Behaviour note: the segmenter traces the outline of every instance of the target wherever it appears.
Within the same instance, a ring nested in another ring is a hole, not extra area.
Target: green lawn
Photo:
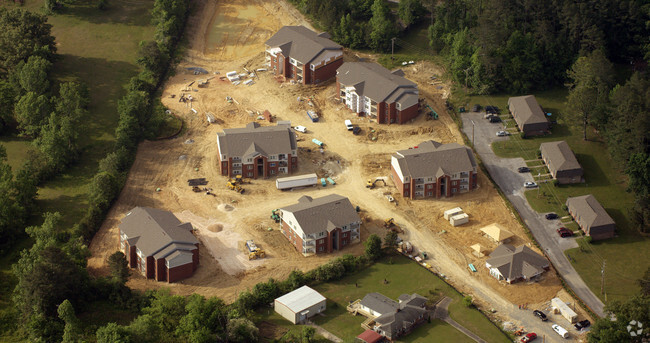
[[[268,307],[263,309],[259,309],[253,319],[257,326],[260,327],[262,322],[265,324],[269,324],[275,328],[276,337],[265,337],[265,335],[271,334],[262,328],[259,334],[263,337],[262,342],[266,342],[283,337],[291,333],[298,334],[302,332],[304,325],[296,325],[292,324],[287,320],[278,314],[271,308]],[[317,335],[316,339],[311,341],[313,343],[324,343],[331,342],[321,336]]]
[[[314,288],[328,299],[328,307],[323,316],[315,317],[314,321],[330,332],[334,333],[345,341],[351,341],[364,330],[359,325],[366,319],[362,316],[354,316],[346,311],[345,307],[352,301],[363,298],[368,292],[379,292],[390,298],[395,299],[405,293],[409,294],[416,293],[429,297],[432,291],[438,298],[438,292],[454,299],[449,308],[452,318],[489,342],[507,342],[509,338],[476,309],[469,309],[461,304],[462,295],[457,292],[443,281],[416,263],[400,255],[384,258],[372,266],[364,270],[338,281],[314,286]],[[430,342],[433,336],[440,341],[464,341],[468,338],[444,322],[433,321],[424,325],[410,335],[404,336],[403,342]],[[382,282],[385,278],[389,283]]]
[[[492,143],[495,154],[504,157],[521,157],[527,160],[535,160],[541,143],[550,141],[565,140],[571,147],[584,170],[585,183],[555,187],[552,182],[540,183],[540,188],[526,191],[526,198],[534,209],[539,212],[555,212],[561,215],[569,215],[562,208],[568,197],[593,194],[617,223],[619,237],[606,241],[592,244],[582,251],[578,248],[567,251],[573,259],[572,263],[591,289],[605,301],[605,296],[600,293],[601,280],[600,273],[603,261],[606,260],[606,284],[609,284],[607,300],[623,300],[640,291],[636,282],[650,266],[650,240],[641,236],[631,225],[626,211],[633,205],[634,196],[626,191],[626,179],[622,171],[618,169],[608,153],[606,144],[592,130],[588,132],[589,141],[583,141],[581,128],[573,126],[562,118],[562,114],[565,109],[566,90],[556,89],[549,91],[536,93],[535,96],[546,112],[551,112],[558,122],[553,128],[550,136],[523,139],[517,135],[511,135],[509,140]],[[471,104],[496,105],[502,109],[502,113],[506,113],[508,95],[472,97],[466,101]],[[548,169],[537,167],[532,170],[534,177],[539,172],[544,173]],[[530,167],[542,165],[540,162],[527,162]],[[571,224],[569,228],[577,230],[577,225]]]

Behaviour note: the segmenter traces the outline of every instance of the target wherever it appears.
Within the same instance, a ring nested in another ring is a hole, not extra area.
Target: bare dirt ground
[[[399,197],[390,180],[390,154],[431,139],[446,143],[463,141],[459,130],[445,110],[443,97],[449,92],[448,84],[430,82],[430,76],[443,74],[437,67],[426,61],[404,67],[406,77],[418,83],[421,95],[440,115],[440,120],[427,120],[421,115],[406,125],[379,125],[367,118],[357,117],[335,99],[335,85],[333,81],[317,86],[304,86],[281,83],[268,72],[259,72],[252,86],[231,84],[218,78],[233,70],[240,72],[264,67],[264,42],[283,25],[309,25],[296,10],[283,1],[226,0],[216,1],[201,0],[189,26],[190,46],[175,75],[166,83],[162,98],[164,105],[184,119],[187,127],[180,136],[172,140],[142,142],[125,187],[90,246],[89,270],[96,275],[107,274],[106,260],[119,246],[117,225],[126,212],[136,206],[149,206],[173,211],[181,220],[190,222],[199,230],[201,266],[193,276],[176,284],[158,283],[133,273],[127,285],[136,289],[152,289],[168,286],[175,295],[197,293],[232,301],[242,291],[270,278],[283,279],[294,269],[310,270],[343,253],[362,254],[364,245],[357,244],[331,255],[304,257],[290,245],[269,217],[272,209],[295,203],[302,194],[318,197],[333,193],[349,197],[352,203],[361,207],[364,220],[361,235],[362,242],[370,233],[386,234],[381,224],[384,218],[393,217],[406,231],[403,238],[431,256],[429,263],[462,291],[483,296],[474,296],[480,306],[510,309],[524,303],[534,304],[547,302],[560,291],[561,285],[554,272],[545,273],[538,282],[503,285],[491,277],[484,266],[486,257],[478,258],[471,254],[470,246],[479,242],[490,251],[497,246],[480,234],[479,228],[494,222],[502,224],[516,235],[514,244],[529,244],[528,238],[485,175],[479,174],[479,189],[450,199],[413,201]],[[223,128],[239,127],[256,120],[257,112],[268,110],[279,120],[290,120],[293,125],[302,125],[308,128],[307,134],[299,134],[299,174],[315,172],[321,177],[331,176],[338,184],[284,192],[276,191],[274,180],[256,180],[244,185],[244,195],[226,189],[226,178],[219,175],[216,136]],[[471,216],[468,224],[455,228],[442,218],[442,211],[461,206]],[[246,239],[253,239],[268,254],[266,259],[249,261],[243,247]],[[192,192],[187,185],[187,178],[206,177],[215,196]],[[206,88],[190,87],[191,105],[178,100],[188,83],[213,76]],[[297,98],[310,97],[321,114],[321,121],[313,124],[305,114],[309,104]],[[385,177],[389,183],[368,191],[365,186],[366,178]],[[350,119],[363,130],[357,137],[345,130],[344,119]],[[209,71],[209,75],[195,75],[187,71],[186,67],[202,67]],[[325,143],[324,154],[316,150],[311,138],[317,138]],[[218,124],[207,124],[205,112],[212,112],[218,118]],[[468,270],[467,263],[473,263],[479,270],[475,274]],[[386,201],[387,192],[395,197],[397,205]],[[345,60],[355,60],[358,55],[346,52]],[[232,97],[236,102],[227,103],[226,96]]]

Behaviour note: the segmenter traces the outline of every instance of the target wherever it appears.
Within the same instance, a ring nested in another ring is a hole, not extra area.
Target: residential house
[[[182,223],[171,212],[147,207],[136,207],[126,214],[119,226],[120,250],[125,254],[129,267],[136,269],[148,279],[152,278],[158,281],[176,282],[192,275],[199,264],[199,242],[192,233],[193,229],[191,223]]]
[[[551,174],[560,184],[577,183],[582,182],[583,170],[568,144],[564,141],[557,141],[555,142],[545,142],[540,145],[540,149],[542,158],[546,164]]]
[[[275,126],[261,126],[253,121],[243,128],[224,129],[218,136],[217,144],[219,153],[219,162],[221,174],[225,176],[232,177],[239,175],[250,178],[265,178],[274,176],[278,174],[289,174],[296,170],[298,165],[296,136],[289,124],[279,124]]]
[[[616,224],[606,211],[593,195],[586,195],[575,197],[569,197],[566,202],[567,209],[576,222],[587,236],[591,236],[593,240],[600,240],[614,237],[616,228]]]
[[[370,117],[376,117],[378,123],[383,124],[397,123],[402,124],[416,117],[419,111],[418,89],[415,83],[404,78],[404,74],[400,69],[392,72],[376,63],[360,62],[345,62],[337,71],[337,93],[342,101],[349,109],[358,114],[362,113]]]
[[[403,294],[399,297],[397,302],[379,293],[369,293],[363,298],[359,304],[359,312],[368,314],[372,319],[374,316],[374,323],[373,330],[390,340],[394,340],[409,333],[419,325],[428,319],[429,314],[425,307],[427,299],[415,293],[411,295]]]
[[[549,124],[544,112],[533,95],[525,95],[527,96],[512,97],[508,99],[508,106],[511,113],[520,130],[527,136],[542,135],[549,131]]]
[[[549,270],[550,266],[548,260],[524,245],[515,248],[514,246],[506,244],[501,244],[489,255],[489,259],[486,262],[486,266],[489,270],[491,275],[499,280],[504,280],[509,283],[516,282],[522,280],[529,280],[541,274],[545,271]]]
[[[307,286],[303,286],[274,300],[274,311],[294,324],[304,323],[309,318],[326,310],[326,298],[313,289]]]
[[[284,76],[288,79],[292,79],[301,84],[313,84],[325,81],[335,76],[337,70],[343,63],[343,50],[341,46],[330,40],[330,36],[326,33],[317,34],[303,26],[284,26],[265,43],[266,62],[275,74]]]
[[[299,252],[306,256],[311,254],[330,253],[360,241],[360,228],[361,220],[348,198],[335,194],[331,194],[320,198],[314,198],[305,195],[298,199],[298,203],[280,209],[281,227],[283,233]]]
[[[470,148],[455,143],[443,144],[431,140],[423,142],[416,147],[398,151],[391,156],[391,176],[397,188],[403,196],[411,199],[420,198],[432,198],[449,197],[455,194],[469,191],[477,188],[477,164]]]

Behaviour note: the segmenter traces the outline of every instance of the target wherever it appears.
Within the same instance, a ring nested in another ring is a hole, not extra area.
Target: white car
[[[504,136],[508,136],[509,134],[509,132],[503,130],[496,132],[496,136],[500,137]]]
[[[348,119],[344,121],[345,125],[347,130],[349,131],[353,130],[354,126],[352,124],[351,120]]]
[[[295,130],[302,133],[306,133],[307,130],[306,127],[302,126],[297,126],[293,128],[295,129],[293,130]]]
[[[535,182],[533,182],[527,181],[529,182],[525,182],[524,185],[525,188],[534,188],[538,186]]]

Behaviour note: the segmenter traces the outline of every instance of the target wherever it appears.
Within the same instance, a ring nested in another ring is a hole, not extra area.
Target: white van
[[[345,120],[345,124],[348,131],[353,130],[353,126],[351,120]]]
[[[569,334],[567,330],[560,326],[556,324],[552,325],[553,330],[559,335],[564,338],[569,338]]]

